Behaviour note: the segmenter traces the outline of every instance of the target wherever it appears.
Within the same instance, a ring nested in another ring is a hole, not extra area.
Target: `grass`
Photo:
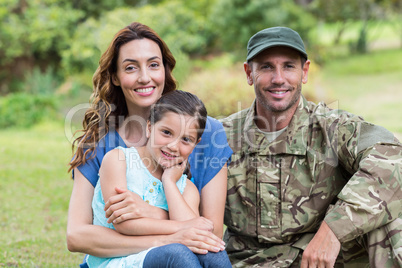
[[[388,50],[379,50],[371,52],[372,53],[354,55],[353,57],[349,56],[339,58],[331,61],[325,68],[326,71],[336,76],[377,75],[382,75],[388,73],[396,73],[402,71],[402,49],[392,49]]]
[[[367,54],[344,58],[340,58],[330,63],[322,69],[318,79],[315,82],[315,86],[321,93],[324,100],[328,103],[332,103],[336,102],[339,109],[343,109],[355,114],[363,116],[368,121],[382,126],[397,134],[397,138],[402,138],[402,62],[402,49],[395,50],[380,50]]]
[[[390,43],[397,41],[396,32],[392,25],[392,21],[368,21],[368,40],[371,44],[371,46],[376,46],[380,42],[385,42]],[[333,45],[334,40],[337,32],[341,25],[341,23],[335,23],[333,24],[320,24],[317,28],[316,35],[320,42],[325,45]],[[341,45],[342,44],[348,45],[349,41],[354,41],[358,35],[361,29],[363,22],[359,21],[357,22],[348,22],[345,30],[340,41]]]
[[[12,129],[0,131],[0,209],[1,213],[0,220],[0,267],[76,267],[82,259],[82,254],[72,254],[66,249],[65,232],[66,228],[68,204],[73,183],[66,172],[67,168],[66,163],[70,157],[70,145],[64,134],[63,128],[58,124],[48,124],[29,129]]]
[[[352,22],[348,21],[346,25],[347,25],[338,44],[334,44],[335,37],[340,27],[341,23],[329,24],[319,24],[312,32],[312,36],[316,43],[310,47],[306,47],[311,56],[315,57],[321,61],[327,61],[340,56],[349,56],[351,50],[351,46],[355,46],[362,26],[362,21]],[[396,30],[394,26],[395,23],[391,21],[369,21],[367,29],[367,47],[368,51],[372,51],[380,49],[391,49],[397,47],[401,48],[402,46],[399,33]]]

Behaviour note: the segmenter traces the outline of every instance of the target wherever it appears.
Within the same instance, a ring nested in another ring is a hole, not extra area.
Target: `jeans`
[[[196,254],[191,251],[188,247],[181,244],[171,244],[155,248],[149,251],[146,256],[143,264],[143,268],[194,268],[198,267],[211,268],[215,267],[218,268],[232,267],[227,254],[226,251],[221,251],[217,253],[211,252],[206,253],[208,254]]]

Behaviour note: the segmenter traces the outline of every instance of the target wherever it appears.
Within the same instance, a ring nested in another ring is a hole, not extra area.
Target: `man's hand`
[[[327,224],[323,221],[319,229],[312,240],[310,242],[304,252],[302,257],[301,268],[313,268],[317,267],[322,268],[330,268],[334,267],[335,262],[340,250],[340,246],[341,244]]]

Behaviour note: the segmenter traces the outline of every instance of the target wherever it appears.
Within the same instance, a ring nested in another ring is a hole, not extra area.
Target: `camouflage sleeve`
[[[347,183],[339,194],[337,203],[329,209],[324,219],[341,242],[346,242],[384,225],[392,221],[401,214],[402,200],[401,184],[402,178],[402,145],[394,138],[392,134],[383,128],[365,122],[361,122],[353,126],[341,127],[339,131],[338,154],[340,164],[352,175]]]

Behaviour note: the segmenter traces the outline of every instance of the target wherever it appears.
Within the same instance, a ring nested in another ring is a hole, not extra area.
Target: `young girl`
[[[181,229],[196,226],[200,229],[212,231],[213,225],[210,220],[200,217],[198,209],[200,198],[197,188],[190,180],[189,176],[183,173],[187,165],[187,159],[200,139],[206,124],[207,112],[202,102],[193,94],[181,91],[175,91],[161,97],[151,110],[151,114],[147,124],[146,135],[148,140],[145,146],[136,148],[132,147],[128,148],[118,147],[105,155],[99,172],[100,178],[97,183],[92,204],[94,217],[93,224],[110,228],[126,235],[161,235],[174,233]],[[149,218],[140,218],[112,224],[107,222],[104,209],[105,201],[115,194],[115,187],[129,190],[136,193],[149,204],[163,209],[169,212],[169,220],[160,220]],[[174,260],[175,267],[231,267],[229,260],[225,252],[219,252],[206,260],[203,254],[200,258],[185,247],[179,245],[179,259]],[[89,255],[87,261],[89,267],[142,267],[146,255],[152,248],[125,257],[109,258],[101,258]]]

